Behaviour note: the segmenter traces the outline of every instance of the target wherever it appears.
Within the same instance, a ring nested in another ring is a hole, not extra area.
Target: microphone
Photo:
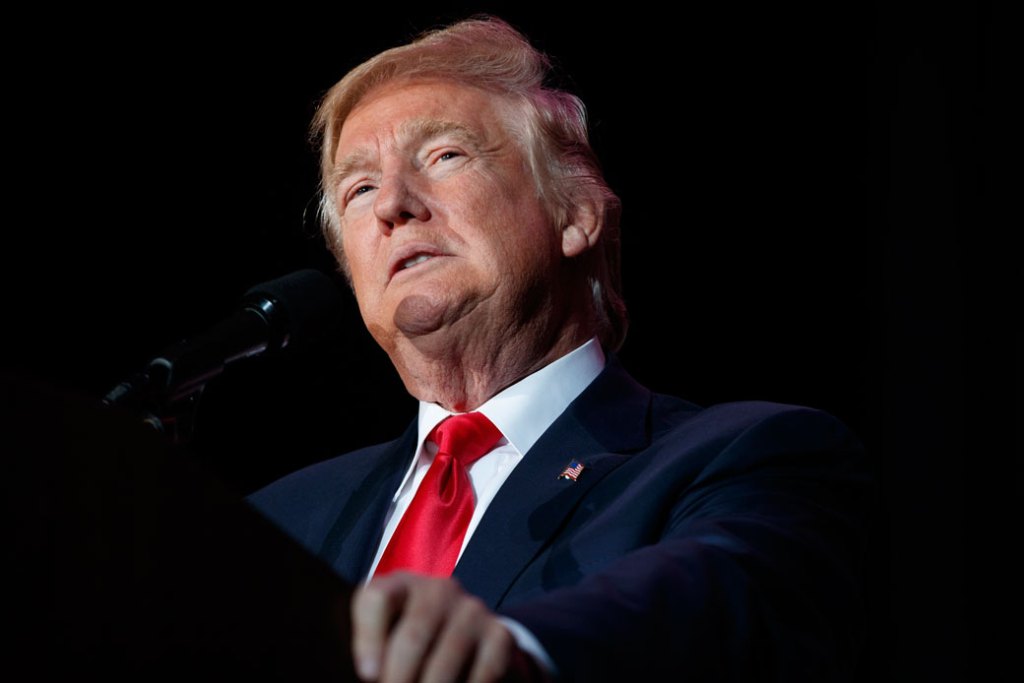
[[[341,292],[327,275],[317,270],[305,268],[250,288],[232,314],[202,334],[175,343],[147,363],[142,371],[113,388],[102,400],[106,406],[140,406],[157,411],[162,407],[197,396],[209,381],[221,374],[227,366],[241,360],[275,352],[288,347],[292,349],[305,347],[337,334],[340,330],[344,308]]]

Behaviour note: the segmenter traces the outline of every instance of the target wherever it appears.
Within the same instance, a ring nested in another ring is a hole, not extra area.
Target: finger
[[[468,683],[492,683],[496,681],[526,681],[530,679],[521,676],[527,672],[525,668],[517,669],[512,666],[518,653],[518,647],[510,631],[496,619],[492,619],[480,638],[474,662],[467,679]]]
[[[354,593],[351,605],[352,625],[352,651],[357,673],[364,681],[376,681],[380,674],[389,632],[393,623],[400,613],[407,598],[407,585],[389,576],[361,586]]]
[[[451,607],[460,592],[452,580],[428,578],[409,574],[392,575],[405,586],[406,595],[401,614],[388,639],[382,661],[381,680],[391,683],[409,683],[418,680],[427,659],[436,645],[438,635],[448,618]]]
[[[490,622],[496,622],[484,605],[478,598],[457,592],[451,602],[448,618],[438,634],[437,641],[428,658],[423,672],[422,683],[441,683],[454,680],[464,680],[464,675],[472,667],[481,636],[486,630]]]

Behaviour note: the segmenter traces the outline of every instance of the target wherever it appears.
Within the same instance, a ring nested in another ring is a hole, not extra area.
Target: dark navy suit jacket
[[[809,408],[762,402],[737,402],[704,408],[647,390],[632,379],[612,357],[604,371],[548,429],[511,474],[482,519],[453,575],[491,608],[526,625],[548,650],[565,680],[744,680],[827,681],[852,679],[862,630],[862,560],[870,486],[859,443],[835,417]],[[381,537],[385,513],[417,447],[415,421],[398,440],[329,459],[290,475],[251,495],[250,502],[351,583],[364,579]],[[574,458],[586,466],[575,482],[558,476]]]

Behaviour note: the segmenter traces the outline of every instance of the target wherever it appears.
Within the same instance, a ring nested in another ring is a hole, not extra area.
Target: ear
[[[565,257],[570,258],[578,256],[593,247],[599,239],[604,212],[604,201],[593,191],[580,192],[570,212],[568,223],[562,228],[562,250]]]

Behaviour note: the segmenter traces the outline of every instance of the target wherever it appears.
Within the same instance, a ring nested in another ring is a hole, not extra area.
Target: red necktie
[[[427,439],[439,445],[438,451],[411,503],[398,525],[376,568],[375,576],[402,569],[432,576],[450,577],[456,563],[466,530],[473,513],[474,497],[467,470],[472,463],[491,450],[501,437],[500,431],[482,413],[466,413],[447,418],[434,428]]]

